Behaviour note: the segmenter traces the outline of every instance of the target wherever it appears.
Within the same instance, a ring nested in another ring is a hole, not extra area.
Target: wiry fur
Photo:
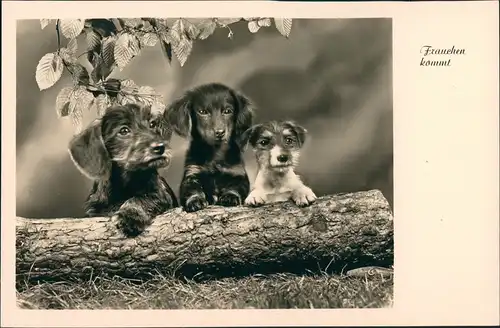
[[[308,206],[316,200],[316,196],[313,191],[302,182],[299,176],[295,173],[295,169],[299,162],[300,151],[305,141],[307,132],[305,128],[291,121],[272,121],[255,125],[246,131],[242,137],[242,144],[250,144],[254,151],[258,165],[258,173],[252,190],[245,200],[245,204],[251,206],[258,206],[267,203],[285,201],[291,199],[299,206]]]
[[[226,206],[236,206],[242,204],[249,191],[249,180],[243,163],[242,154],[238,141],[242,133],[252,125],[253,115],[252,104],[246,96],[222,84],[216,83],[202,85],[187,91],[185,95],[170,105],[166,112],[167,120],[172,123],[176,132],[182,137],[191,139],[189,148],[186,154],[185,169],[180,188],[179,196],[182,207],[188,212],[192,212],[200,210],[211,204]]]
[[[155,216],[173,207],[177,207],[178,203],[174,193],[166,181],[158,173],[157,169],[169,166],[171,159],[169,144],[172,134],[172,128],[161,116],[153,113],[149,107],[142,108],[133,104],[122,106],[115,106],[108,108],[102,118],[98,119],[83,131],[72,139],[69,145],[70,156],[78,169],[89,178],[95,180],[92,189],[84,205],[87,216],[111,216],[116,220],[119,227],[128,236],[134,236],[142,232]]]

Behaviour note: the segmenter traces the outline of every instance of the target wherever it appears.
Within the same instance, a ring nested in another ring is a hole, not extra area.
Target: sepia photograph
[[[147,17],[18,19],[16,34],[16,242],[15,261],[17,306],[22,309],[243,309],[393,308],[394,255],[393,102],[393,20],[389,17],[339,18],[219,17],[167,17]]]

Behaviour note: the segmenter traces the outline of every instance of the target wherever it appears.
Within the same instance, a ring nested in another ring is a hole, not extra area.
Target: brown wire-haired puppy
[[[169,166],[171,159],[169,144],[172,134],[172,128],[160,115],[153,113],[149,107],[140,107],[134,103],[122,106],[113,106],[107,109],[103,117],[95,121],[83,131],[72,139],[69,145],[70,156],[78,169],[89,178],[95,181],[85,204],[85,209],[87,216],[112,216],[117,222],[118,227],[128,236],[135,236],[141,233],[154,217],[170,208],[179,206],[177,200],[172,190],[168,184],[158,173],[157,169]]]
[[[249,191],[250,183],[243,163],[241,150],[238,141],[242,133],[252,125],[253,115],[251,102],[247,97],[229,87],[219,83],[212,83],[199,86],[186,92],[184,96],[172,103],[166,110],[167,120],[172,123],[176,132],[182,137],[191,139],[189,148],[186,154],[185,169],[180,188],[180,203],[187,212],[192,212],[200,210],[211,204],[226,206],[237,206],[242,204]]]
[[[249,143],[255,152],[258,165],[258,173],[253,187],[251,192],[245,200],[245,205],[258,206],[267,203],[283,201],[291,199],[299,206],[307,206],[314,202],[317,198],[313,191],[303,183],[298,175],[294,171],[299,161],[300,150],[305,142],[307,130],[301,126],[291,121],[271,121],[269,122],[255,125],[245,132],[242,137],[242,146]]]

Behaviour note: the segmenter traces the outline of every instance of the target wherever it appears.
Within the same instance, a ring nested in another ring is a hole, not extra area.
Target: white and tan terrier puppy
[[[272,121],[255,125],[248,129],[241,137],[241,146],[244,147],[248,144],[250,144],[256,156],[258,167],[258,172],[252,189],[245,201],[245,204],[251,206],[259,206],[264,204],[285,201],[292,199],[296,205],[303,207],[312,204],[317,198],[313,191],[303,183],[295,171],[299,161],[300,151],[306,139],[307,130],[294,122],[290,121]]]

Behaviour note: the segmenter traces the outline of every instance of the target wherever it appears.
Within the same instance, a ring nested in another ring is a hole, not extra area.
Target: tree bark
[[[301,209],[290,201],[266,205],[258,208],[240,207],[225,208],[213,206],[195,213],[188,213],[176,208],[158,216],[147,230],[137,238],[125,238],[115,227],[110,218],[40,219],[17,218],[16,231],[16,269],[18,281],[35,280],[59,280],[73,277],[86,278],[97,275],[120,276],[140,278],[156,274],[175,274],[191,278],[196,277],[235,276],[253,273],[321,271],[335,271],[369,265],[388,266],[393,263],[393,221],[390,206],[380,191],[373,190],[353,193],[332,195],[321,197],[311,206]]]

